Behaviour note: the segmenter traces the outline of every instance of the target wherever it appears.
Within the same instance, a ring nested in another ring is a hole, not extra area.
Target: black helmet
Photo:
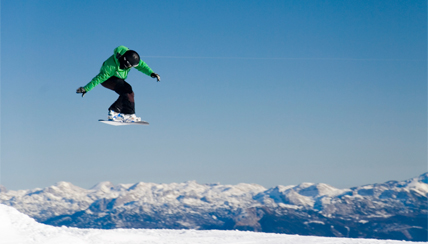
[[[121,69],[129,69],[129,68],[137,66],[139,64],[140,58],[139,54],[135,51],[131,50],[128,50],[119,58],[120,66]]]

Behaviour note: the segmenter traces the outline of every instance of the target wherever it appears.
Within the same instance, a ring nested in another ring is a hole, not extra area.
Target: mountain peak
[[[423,174],[418,177],[418,181],[423,183],[428,184],[428,172],[427,172]]]
[[[56,191],[64,193],[69,192],[78,192],[85,191],[85,189],[79,187],[72,184],[73,183],[63,181],[59,181],[61,182],[58,182],[54,185],[46,188],[43,190],[52,191]]]
[[[68,182],[62,181],[58,181],[60,182],[57,182],[54,186],[61,188],[69,188],[74,187],[74,185]]]
[[[90,190],[94,190],[99,191],[107,192],[114,188],[115,187],[113,183],[108,181],[103,181],[105,182],[101,182],[97,184],[90,188]]]

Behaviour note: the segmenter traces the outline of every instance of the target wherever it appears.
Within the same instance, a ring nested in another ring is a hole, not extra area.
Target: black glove
[[[77,93],[82,93],[82,96],[83,98],[86,93],[86,91],[83,87],[79,87],[76,92]]]
[[[160,76],[158,74],[154,73],[152,73],[151,76],[152,78],[156,78],[158,83],[160,80]]]

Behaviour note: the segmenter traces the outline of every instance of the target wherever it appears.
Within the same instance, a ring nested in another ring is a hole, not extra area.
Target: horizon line
[[[428,60],[416,59],[390,59],[368,58],[295,58],[273,57],[270,58],[266,57],[213,57],[191,56],[142,56],[140,57],[147,58],[155,58],[178,59],[231,59],[254,60],[312,60],[317,61],[317,60],[321,61],[325,60],[338,61],[396,61],[417,62],[425,62]]]

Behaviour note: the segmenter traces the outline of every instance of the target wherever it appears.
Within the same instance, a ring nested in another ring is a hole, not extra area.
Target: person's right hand
[[[82,93],[82,96],[83,98],[86,93],[86,91],[83,87],[79,87],[76,92],[76,93],[80,94],[78,93]]]

